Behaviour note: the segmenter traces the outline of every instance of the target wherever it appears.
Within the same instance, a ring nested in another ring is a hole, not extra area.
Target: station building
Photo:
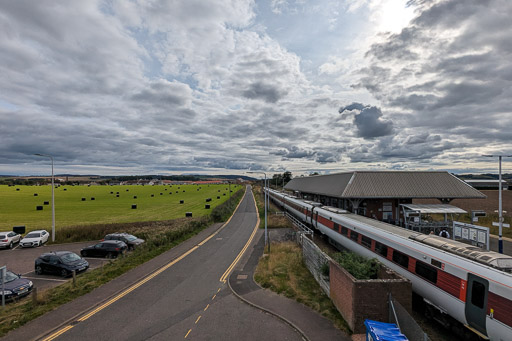
[[[351,172],[294,178],[283,188],[295,195],[306,200],[311,200],[326,205],[341,208],[365,216],[403,226],[406,221],[404,217],[404,206],[411,206],[414,199],[438,199],[440,204],[444,205],[444,209],[449,211],[451,206],[455,212],[457,208],[448,204],[454,199],[482,199],[487,198],[484,194],[448,172],[436,171],[355,171]]]

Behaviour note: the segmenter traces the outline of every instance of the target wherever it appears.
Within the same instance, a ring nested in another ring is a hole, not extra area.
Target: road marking
[[[189,250],[174,260],[153,273],[137,283],[131,286],[105,303],[88,313],[75,321],[82,322],[109,306],[126,295],[144,284],[172,266],[177,263],[203,245],[214,236],[220,232],[230,221],[234,215],[243,200],[243,196],[239,203],[235,209],[233,214],[224,225],[220,228],[213,234],[208,237],[200,243]],[[65,327],[60,329],[42,341],[49,341],[64,333],[74,326],[69,325]],[[205,307],[204,311],[208,310],[209,304]],[[185,337],[186,338],[191,331],[191,328]],[[244,194],[244,197],[247,192],[247,188]],[[259,216],[258,221],[259,223]]]
[[[258,217],[257,222],[253,231],[250,237],[244,247],[238,255],[233,262],[224,273],[220,279],[221,282],[226,283],[228,277],[230,273],[236,265],[243,255],[249,246],[253,239],[258,229],[260,222],[259,215],[257,215]],[[256,203],[253,196],[253,198],[255,206],[256,208]]]
[[[187,333],[184,338],[187,338],[188,336],[192,330],[190,328],[189,331]]]
[[[69,325],[65,327],[53,334],[42,340],[45,341],[49,341],[53,340],[59,336],[74,327],[71,325]]]
[[[216,296],[216,293],[212,298],[212,300],[214,300]]]
[[[24,278],[35,280],[43,280],[50,281],[63,282],[67,282],[68,280],[59,279],[45,278],[38,277],[24,276]]]
[[[219,287],[217,292],[218,294],[221,290],[221,287],[220,289]]]
[[[195,323],[196,325],[201,318],[201,314],[199,317],[198,315],[197,321],[196,319]]]

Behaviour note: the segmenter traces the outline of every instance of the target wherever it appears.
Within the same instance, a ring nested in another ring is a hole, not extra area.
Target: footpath
[[[265,312],[275,316],[294,328],[302,335],[304,340],[314,341],[319,340],[323,341],[327,340],[350,341],[351,337],[335,327],[332,322],[310,308],[294,300],[289,299],[259,286],[253,279],[254,272],[260,258],[263,254],[264,248],[264,230],[258,230],[256,236],[241,260],[229,278],[228,283],[233,293],[240,299],[246,303]]]

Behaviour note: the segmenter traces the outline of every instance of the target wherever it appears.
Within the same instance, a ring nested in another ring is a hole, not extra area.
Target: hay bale
[[[137,204],[132,204],[131,207],[131,209],[137,209]]]
[[[192,212],[186,212],[185,215],[187,217],[192,217]]]
[[[16,191],[20,191],[20,189],[18,188],[16,188]]]
[[[160,193],[160,195],[163,195],[163,193]]]
[[[67,191],[67,188],[62,189],[65,191]]]
[[[81,200],[82,201],[86,201],[86,198],[82,197]]]
[[[116,197],[119,197],[121,195],[117,194],[116,193]]]
[[[205,209],[210,209],[210,205],[209,204],[205,204]]]
[[[206,198],[206,202],[211,202],[212,199],[210,198]]]
[[[126,189],[126,192],[130,191],[128,190],[130,189]]]
[[[180,200],[180,204],[184,204],[184,200]]]
[[[49,201],[44,201],[43,205],[49,205]]]
[[[111,191],[110,194],[113,194],[113,191]]]
[[[220,199],[220,196],[217,196],[217,199]]]
[[[38,196],[38,194],[36,193],[34,193],[34,196]]]
[[[95,200],[95,197],[91,197],[90,200],[93,201]]]
[[[137,196],[132,197],[135,199],[137,199]]]
[[[43,210],[43,206],[36,206],[36,210],[39,210],[37,211],[42,210]]]
[[[154,194],[151,194],[151,197],[154,197]]]
[[[226,193],[223,193],[223,196],[226,196]]]

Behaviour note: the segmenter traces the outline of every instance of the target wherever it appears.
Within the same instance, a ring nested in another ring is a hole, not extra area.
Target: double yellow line
[[[51,341],[73,328],[75,323],[84,321],[91,317],[100,311],[104,309],[128,294],[152,279],[171,267],[193,252],[220,232],[231,220],[234,215],[234,213],[217,231],[189,250],[177,258],[135,284],[126,289],[103,304],[66,326],[60,329],[43,339],[42,341]],[[229,271],[236,263],[241,256],[240,253],[235,262],[231,265]],[[234,212],[236,212],[243,200],[243,198],[241,199]],[[253,238],[255,232],[254,230],[250,240]],[[248,242],[243,250],[244,252],[249,243]]]

